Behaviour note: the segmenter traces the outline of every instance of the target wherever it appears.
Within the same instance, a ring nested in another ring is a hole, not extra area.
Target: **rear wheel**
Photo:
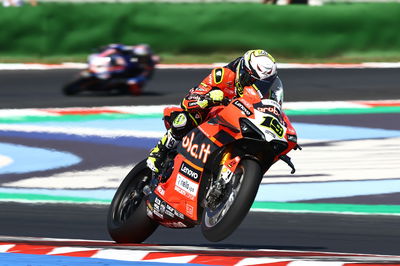
[[[147,167],[145,160],[138,164],[130,171],[121,184],[115,194],[110,206],[108,214],[108,231],[113,240],[119,243],[141,243],[151,235],[155,231],[158,226],[158,224],[147,216],[147,211],[146,200],[142,190],[145,185],[150,181],[151,176],[151,172]]]
[[[213,203],[206,206],[203,212],[202,222],[201,226],[202,232],[206,239],[214,242],[223,240],[231,234],[241,223],[247,214],[253,202],[258,190],[258,188],[262,178],[262,174],[260,166],[255,160],[243,159],[238,165],[232,178],[229,183],[223,185],[221,189],[221,195]]]

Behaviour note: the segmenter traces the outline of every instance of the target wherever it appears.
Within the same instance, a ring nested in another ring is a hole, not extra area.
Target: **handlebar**
[[[221,104],[225,106],[229,105],[229,103],[233,100],[229,99],[231,98],[225,97],[224,98],[221,103],[223,103]]]
[[[222,101],[217,101],[217,102],[212,100],[211,97],[207,96],[205,96],[204,99],[208,101],[210,107],[211,106],[223,105],[225,106],[229,105],[229,104],[232,100],[230,98],[226,97],[223,98]]]

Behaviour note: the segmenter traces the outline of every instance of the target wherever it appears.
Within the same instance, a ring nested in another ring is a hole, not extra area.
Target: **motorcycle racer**
[[[126,92],[135,95],[141,94],[142,89],[146,82],[152,78],[155,66],[159,60],[153,53],[149,45],[145,44],[140,44],[131,46],[120,44],[111,44],[101,48],[101,53],[106,53],[111,55],[113,65],[116,69],[120,66],[121,72],[113,78],[106,82],[104,86],[118,86],[126,88]]]
[[[170,116],[164,118],[169,128],[166,133],[161,139],[155,147],[151,150],[147,160],[147,166],[154,172],[158,173],[168,151],[175,148],[181,139],[191,130],[203,122],[208,114],[211,107],[222,104],[225,98],[232,99],[242,97],[244,92],[244,87],[251,86],[255,89],[261,98],[267,99],[271,99],[282,105],[283,99],[283,85],[277,74],[277,68],[275,60],[269,53],[264,50],[249,50],[242,56],[234,60],[225,66],[214,68],[211,72],[198,86],[191,89],[188,94],[181,102],[181,110],[177,112],[172,112]],[[290,123],[286,116],[283,113],[283,118],[286,122]]]

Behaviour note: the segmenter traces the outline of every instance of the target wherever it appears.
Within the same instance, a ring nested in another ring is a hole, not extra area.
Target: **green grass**
[[[375,61],[400,62],[400,35],[398,31],[400,24],[400,3],[364,4],[339,4],[316,7],[300,5],[281,6],[252,3],[176,3],[86,3],[82,4],[60,3],[41,3],[38,7],[25,6],[18,8],[0,8],[0,23],[7,26],[0,31],[0,62],[33,62],[54,63],[66,61],[83,62],[92,49],[105,44],[118,42],[127,44],[148,43],[153,47],[156,53],[161,55],[164,63],[201,63],[226,62],[248,50],[257,48],[266,49],[280,62],[304,62],[308,63],[335,62],[341,63]]]
[[[391,53],[387,55],[367,54],[358,54],[360,55],[353,54],[336,57],[315,58],[311,57],[298,58],[280,57],[274,57],[280,63],[351,63],[374,62],[400,62],[400,49],[398,53]],[[161,63],[166,64],[184,64],[189,63],[193,64],[200,63],[204,64],[229,62],[235,58],[242,55],[241,53],[213,54],[206,55],[186,54],[173,55],[161,53]],[[0,55],[0,63],[34,63],[55,64],[67,62],[78,62],[85,63],[88,54],[76,55],[63,55],[41,56]]]

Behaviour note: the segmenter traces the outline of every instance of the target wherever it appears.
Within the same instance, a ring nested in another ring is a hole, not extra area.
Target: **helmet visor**
[[[273,82],[275,78],[277,75],[276,73],[266,78],[262,79],[254,73],[258,73],[253,69],[251,65],[249,67],[251,68],[246,67],[243,61],[242,61],[240,66],[239,73],[239,80],[241,85],[244,86],[249,86],[255,83],[256,82],[265,82],[269,83]]]

